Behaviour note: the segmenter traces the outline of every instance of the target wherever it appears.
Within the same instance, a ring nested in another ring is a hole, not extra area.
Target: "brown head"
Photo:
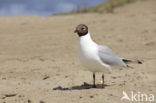
[[[86,35],[88,32],[88,27],[87,26],[83,24],[79,24],[76,28],[77,29],[73,32],[76,33],[80,36],[78,37]]]

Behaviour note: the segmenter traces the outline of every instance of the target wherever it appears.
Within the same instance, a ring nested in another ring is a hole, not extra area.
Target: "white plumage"
[[[109,70],[110,71],[112,71],[112,66],[126,66],[126,65],[122,60],[122,59],[114,55],[110,49],[106,46],[99,45],[97,44],[91,39],[89,31],[86,35],[79,37],[79,42],[78,55],[80,60],[83,65],[87,67],[90,71],[95,73],[96,72],[105,72]]]

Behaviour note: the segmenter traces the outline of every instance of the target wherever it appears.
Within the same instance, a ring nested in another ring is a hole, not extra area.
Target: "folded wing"
[[[117,65],[118,66],[128,66],[123,62],[122,58],[115,56],[115,54],[113,53],[111,49],[110,50],[107,46],[99,45],[98,46],[98,54],[103,63],[108,64],[113,66]]]

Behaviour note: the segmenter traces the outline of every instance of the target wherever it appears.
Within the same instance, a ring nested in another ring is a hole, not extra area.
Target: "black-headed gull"
[[[79,38],[79,39],[78,56],[82,64],[87,67],[89,71],[93,72],[93,87],[96,87],[95,82],[95,73],[98,72],[102,72],[102,88],[104,88],[104,72],[108,70],[111,71],[113,66],[121,66],[130,67],[126,64],[130,62],[135,62],[133,61],[124,59],[117,56],[113,53],[111,49],[110,49],[106,46],[97,44],[91,39],[90,34],[88,31],[88,27],[86,25],[82,24],[81,24],[77,26],[75,31],[74,32],[78,34]],[[135,61],[140,64],[142,63],[139,61]]]

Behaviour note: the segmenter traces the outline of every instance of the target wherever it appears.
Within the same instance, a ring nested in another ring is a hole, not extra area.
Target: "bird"
[[[136,62],[134,63],[142,64],[142,62],[138,60],[139,61],[126,60],[128,59],[121,58],[115,55],[110,48],[104,45],[100,45],[94,42],[91,37],[88,28],[85,24],[79,24],[74,31],[74,33],[77,33],[79,38],[78,47],[78,56],[80,61],[87,69],[93,73],[93,87],[96,88],[95,81],[95,73],[97,72],[101,72],[102,74],[102,88],[104,88],[104,74],[107,70],[108,71],[112,72],[114,66],[118,66],[131,67],[127,64]]]

